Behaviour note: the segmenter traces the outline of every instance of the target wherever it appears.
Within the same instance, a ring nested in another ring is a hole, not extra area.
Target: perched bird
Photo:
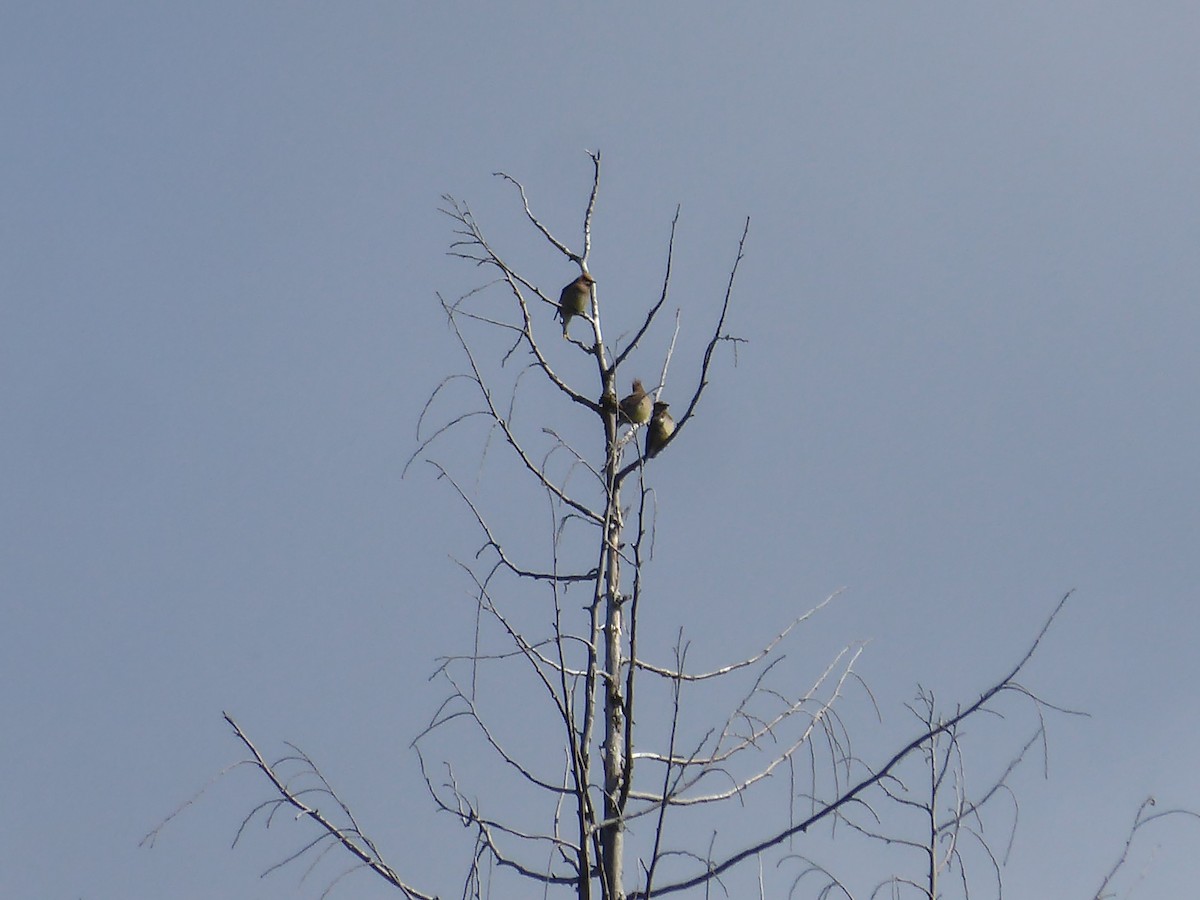
[[[668,411],[668,403],[659,401],[653,404],[653,413],[647,430],[645,448],[645,458],[653,458],[659,453],[675,431],[676,424]]]
[[[645,392],[642,382],[638,379],[634,379],[632,383],[632,393],[621,400],[619,408],[621,420],[627,422],[635,424],[644,424],[650,420],[653,407],[653,398]]]
[[[596,281],[587,273],[583,273],[575,280],[563,288],[560,297],[558,315],[562,319],[563,335],[564,339],[568,339],[568,325],[571,318],[576,315],[586,316],[589,310],[591,294],[591,287]]]

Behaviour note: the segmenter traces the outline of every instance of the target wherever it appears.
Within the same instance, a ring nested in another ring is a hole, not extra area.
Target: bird
[[[669,403],[657,401],[653,405],[653,413],[646,433],[645,454],[646,458],[654,458],[662,449],[675,431],[676,425],[668,410]]]
[[[653,400],[651,395],[647,394],[640,379],[634,379],[632,383],[632,393],[621,400],[619,408],[621,420],[634,424],[643,424],[650,420],[653,407]]]
[[[587,316],[591,295],[591,286],[596,282],[589,273],[584,272],[575,280],[563,288],[560,295],[558,315],[562,320],[563,334],[564,339],[568,339],[568,323],[574,315]]]

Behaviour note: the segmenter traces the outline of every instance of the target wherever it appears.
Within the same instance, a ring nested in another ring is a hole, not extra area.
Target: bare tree
[[[984,810],[1011,793],[1008,776],[1044,738],[1043,710],[1052,709],[1017,680],[1068,598],[1061,599],[1020,660],[973,699],[944,714],[926,690],[914,702],[915,734],[877,757],[856,750],[840,710],[850,688],[869,706],[875,701],[854,671],[863,647],[842,646],[805,676],[781,664],[801,625],[835,599],[829,596],[778,630],[755,652],[702,669],[690,665],[691,645],[682,628],[672,644],[644,647],[639,630],[646,594],[643,576],[653,554],[656,501],[650,478],[702,407],[724,347],[736,354],[739,340],[727,330],[750,224],[745,221],[697,366],[681,392],[667,389],[680,328],[678,312],[655,330],[668,305],[679,209],[669,225],[662,278],[632,334],[615,342],[605,337],[601,300],[606,280],[589,266],[601,168],[597,152],[578,246],[561,239],[534,212],[521,182],[497,172],[515,190],[525,222],[569,272],[566,288],[547,290],[509,263],[465,203],[446,196],[443,211],[455,225],[451,254],[487,272],[487,281],[452,302],[439,298],[465,367],[435,388],[418,423],[418,448],[409,461],[426,460],[457,498],[480,538],[475,555],[460,564],[474,600],[474,631],[469,651],[442,658],[436,671],[447,697],[413,743],[433,803],[465,826],[473,838],[462,884],[450,894],[412,886],[389,864],[312,760],[296,748],[269,762],[232,717],[225,717],[274,792],[241,823],[287,811],[316,825],[311,841],[271,869],[308,858],[310,871],[333,849],[349,853],[353,863],[326,885],[327,894],[350,872],[367,869],[409,898],[491,896],[498,878],[514,877],[546,895],[626,900],[721,890],[733,869],[757,866],[774,851],[780,866],[798,865],[792,887],[816,883],[818,896],[854,896],[854,888],[803,845],[819,826],[920,855],[921,863],[876,878],[869,895],[942,897],[968,893],[968,859],[983,860],[995,895],[1002,890],[1000,859],[982,832]],[[965,777],[963,725],[1011,700],[1032,713],[1032,733],[1016,740],[1007,767],[973,795]],[[473,434],[481,441],[475,483],[432,454],[453,434],[458,447]],[[720,827],[733,810],[753,806],[772,812],[737,833],[735,848]],[[519,511],[487,492],[486,476],[527,489]],[[587,385],[573,375],[582,359],[592,374]],[[672,419],[665,397],[683,396]],[[660,333],[658,353],[646,347]]]

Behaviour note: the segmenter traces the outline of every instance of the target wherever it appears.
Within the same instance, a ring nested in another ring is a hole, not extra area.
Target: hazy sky
[[[426,465],[401,478],[424,402],[441,379],[463,368],[434,292],[454,299],[488,276],[446,256],[454,223],[437,212],[443,192],[466,201],[515,266],[549,291],[576,273],[530,232],[497,169],[521,178],[544,220],[575,247],[592,171],[585,149],[604,153],[592,259],[611,337],[632,329],[658,293],[670,219],[682,204],[670,308],[682,313],[669,388],[687,395],[747,216],[753,221],[727,330],[748,342],[719,356],[696,422],[653,466],[659,536],[646,587],[659,635],[685,624],[697,661],[750,652],[798,612],[847,589],[792,648],[798,678],[816,674],[843,644],[869,639],[860,669],[884,712],[883,736],[912,731],[901,705],[923,684],[949,706],[972,699],[1012,663],[1066,590],[1078,591],[1023,681],[1054,703],[1091,712],[1091,719],[1049,716],[1048,781],[1039,755],[1017,779],[1021,817],[1004,877],[1009,897],[1091,897],[1144,797],[1200,810],[1196,705],[1200,511],[1197,335],[1200,331],[1200,8],[1190,3],[351,4],[7,2],[0,12],[0,767],[0,895],[13,898],[318,897],[341,864],[258,875],[313,835],[286,815],[227,849],[244,814],[270,794],[249,770],[228,775],[145,850],[140,837],[242,752],[220,716],[229,709],[273,757],[291,740],[319,760],[389,858],[421,887],[457,897],[468,834],[431,807],[409,746],[442,699],[435,658],[471,646],[470,587],[454,563],[479,547],[469,514]],[[1122,889],[1150,899],[1195,893],[1197,825],[1147,830]],[[517,482],[493,491],[496,514],[530,515],[544,537],[545,501]],[[505,470],[479,463],[480,431],[442,450],[471,484]],[[655,333],[628,373],[656,377],[670,330]],[[362,873],[333,896],[395,897]],[[891,745],[867,731],[855,748],[873,761]],[[592,375],[564,346],[552,348],[571,378]],[[870,728],[869,700],[848,696],[847,717]],[[795,876],[769,864],[776,897]]]

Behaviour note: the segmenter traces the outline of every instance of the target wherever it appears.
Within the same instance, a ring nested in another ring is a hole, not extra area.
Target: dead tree
[[[665,396],[679,325],[656,355],[642,345],[668,302],[679,210],[671,223],[661,284],[629,340],[619,347],[605,339],[601,299],[606,279],[589,268],[593,217],[600,185],[600,156],[596,154],[578,249],[557,237],[532,209],[523,184],[500,172],[518,194],[526,222],[579,277],[562,290],[544,290],[507,262],[467,205],[446,196],[444,210],[456,226],[452,254],[492,274],[491,291],[472,291],[442,308],[468,367],[464,377],[477,405],[467,415],[457,410],[423,441],[414,458],[422,457],[440,437],[474,419],[514,457],[531,490],[546,498],[549,562],[540,569],[510,549],[512,521],[495,522],[447,468],[434,462],[437,474],[451,484],[484,538],[467,572],[477,609],[476,642],[470,653],[446,659],[439,671],[450,688],[447,701],[415,743],[431,794],[438,805],[475,831],[476,847],[463,895],[482,896],[484,867],[508,870],[548,886],[561,886],[580,898],[642,898],[712,886],[728,870],[825,820],[844,818],[873,791],[893,800],[897,766],[922,752],[935,755],[939,738],[954,748],[957,724],[1012,687],[1018,668],[970,707],[943,721],[927,715],[921,737],[878,770],[858,763],[834,705],[855,682],[854,665],[863,648],[845,646],[800,690],[771,683],[784,644],[799,624],[833,599],[829,597],[775,635],[760,652],[702,672],[690,671],[682,630],[670,664],[655,663],[639,641],[639,615],[644,598],[643,573],[652,547],[654,494],[649,485],[654,466],[670,464],[670,448],[701,408],[720,346],[737,344],[726,328],[750,222],[745,223],[684,410],[665,439],[639,440],[656,422],[644,420]],[[827,772],[828,785],[809,784],[809,797],[827,787],[827,796],[804,818],[789,806],[786,826],[768,830],[756,847],[719,855],[672,846],[667,839],[670,818],[746,799],[786,772],[793,784],[800,754],[806,770]],[[504,769],[544,802],[541,832],[506,810],[496,813],[448,767],[436,773],[423,748],[431,735],[466,724]],[[480,685],[511,682],[510,667],[525,668],[552,714],[562,755],[556,773],[526,761],[485,705]],[[526,372],[551,387],[547,398],[582,410],[594,426],[569,435],[524,415],[520,401]],[[689,736],[680,714],[707,685],[744,676],[747,684],[722,716],[707,719],[698,736]],[[559,371],[563,354],[546,338],[551,311],[561,322],[568,352],[588,357],[595,378],[591,390],[573,384]],[[563,545],[572,539],[593,550],[586,568]],[[642,396],[648,353],[659,377]],[[499,388],[501,369],[515,361],[519,373]],[[666,723],[656,734],[645,726],[658,710]],[[450,379],[436,390],[427,411],[458,381]],[[936,865],[931,865],[929,896],[936,896]],[[641,839],[631,847],[626,838],[635,827]],[[625,384],[633,384],[633,394],[619,400]],[[491,340],[492,366],[482,357]]]
[[[972,700],[940,715],[929,692],[918,695],[916,734],[873,760],[854,748],[838,709],[849,687],[865,690],[854,671],[862,646],[845,645],[803,678],[780,665],[801,624],[833,600],[827,597],[773,635],[755,652],[699,671],[689,663],[690,645],[681,627],[673,645],[643,646],[639,630],[644,604],[670,601],[646,595],[644,575],[653,552],[655,497],[650,480],[698,415],[724,348],[736,351],[739,342],[727,329],[750,222],[743,226],[699,362],[682,392],[667,387],[680,327],[678,313],[653,332],[667,308],[679,210],[670,224],[662,278],[628,339],[610,342],[603,328],[604,274],[591,272],[592,224],[600,187],[600,156],[591,154],[593,178],[577,247],[561,239],[534,213],[522,183],[498,172],[517,194],[525,225],[544,240],[562,288],[547,289],[509,263],[466,204],[446,196],[443,211],[455,225],[451,254],[488,274],[485,284],[442,306],[465,368],[436,387],[418,423],[418,448],[409,461],[426,460],[457,497],[481,540],[475,556],[460,564],[474,602],[474,634],[469,651],[442,658],[436,673],[448,689],[445,701],[413,744],[436,808],[455,816],[473,837],[463,883],[450,893],[415,887],[387,862],[310,758],[295,748],[278,761],[268,761],[234,719],[226,717],[274,793],[242,821],[290,811],[316,825],[313,839],[277,866],[341,848],[353,862],[325,890],[353,871],[369,870],[409,898],[513,896],[492,886],[497,878],[514,876],[542,894],[595,900],[638,900],[675,894],[706,895],[733,871],[776,851],[782,864],[799,861],[795,883],[816,876],[823,897],[854,890],[799,845],[820,826],[840,825],[851,834],[924,854],[923,873],[878,878],[872,896],[909,890],[932,899],[947,894],[940,880],[947,871],[966,889],[963,840],[973,841],[992,862],[997,895],[1000,867],[976,825],[990,800],[1007,795],[1007,775],[1043,735],[1040,701],[1016,680],[1068,598],[1064,597],[1018,663]],[[964,787],[961,732],[963,722],[994,710],[1007,697],[1028,704],[1039,724],[1003,774],[973,800]],[[756,803],[768,788],[785,796],[777,821],[758,822],[734,849],[718,846],[714,812]],[[480,475],[475,486],[435,454],[452,434],[457,448],[477,424]],[[529,491],[519,512],[485,489],[490,479]],[[698,826],[714,836],[705,847],[694,842]],[[683,394],[674,420],[662,404]],[[567,376],[584,362],[591,381]],[[456,760],[464,737],[476,749]],[[312,797],[335,800],[322,812]],[[534,540],[544,514],[544,545]],[[647,346],[655,333],[663,335],[656,351]]]

